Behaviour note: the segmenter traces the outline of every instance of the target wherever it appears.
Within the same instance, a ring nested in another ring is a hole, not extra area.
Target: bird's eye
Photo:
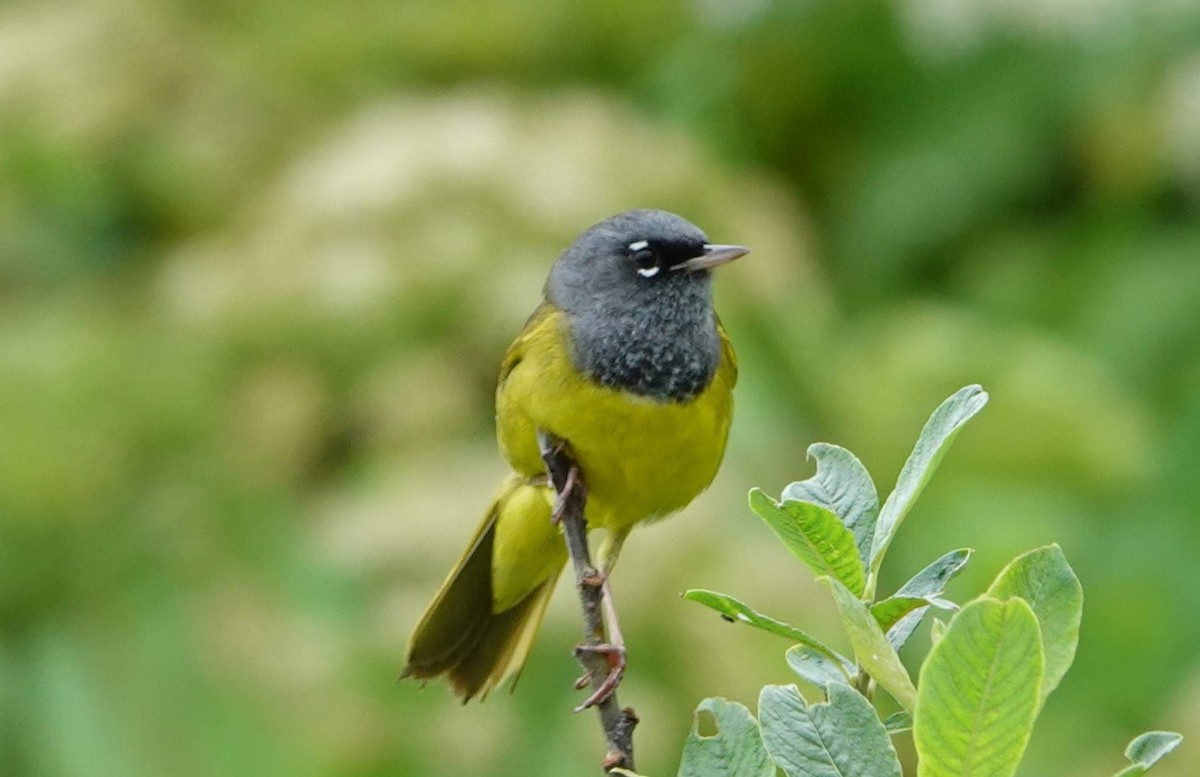
[[[652,277],[659,272],[659,258],[656,252],[648,247],[646,243],[643,241],[629,246],[633,249],[632,260],[639,275],[646,277]]]

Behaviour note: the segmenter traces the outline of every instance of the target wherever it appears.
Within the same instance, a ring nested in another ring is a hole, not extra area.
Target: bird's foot
[[[586,490],[581,471],[571,454],[568,442],[540,429],[536,432],[540,454],[545,464],[550,482],[556,492],[556,497],[551,515],[552,524],[560,525],[568,510],[568,506],[571,500],[577,500],[581,506],[586,498]]]
[[[562,488],[558,490],[551,515],[551,522],[556,525],[560,524],[567,511],[568,501],[574,497],[577,488],[583,496],[584,488],[581,472],[578,466],[572,462],[569,468]]]
[[[602,664],[576,680],[575,687],[580,690],[593,681],[598,669],[606,669],[604,679],[595,688],[591,695],[575,708],[576,713],[605,702],[613,694],[621,682],[627,664],[625,648],[621,645],[607,644],[597,645],[577,645],[575,651],[577,658],[583,659],[590,656],[600,659]]]

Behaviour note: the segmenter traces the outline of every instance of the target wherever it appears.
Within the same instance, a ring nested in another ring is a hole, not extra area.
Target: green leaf
[[[1041,690],[1041,703],[1055,689],[1071,665],[1078,645],[1083,602],[1082,586],[1058,545],[1049,545],[1028,552],[1018,557],[1002,570],[986,593],[1000,600],[1015,596],[1027,601],[1040,623],[1045,669]]]
[[[917,777],[962,777],[966,775],[1009,777],[1016,771],[1028,741],[1037,712],[1043,666],[1040,630],[1031,607],[1017,597],[1004,602],[985,596],[972,601],[955,616],[945,634],[929,654],[920,672],[920,688],[914,720],[914,737],[919,759]]]
[[[956,576],[966,564],[973,552],[971,548],[961,548],[946,553],[915,575],[898,590],[894,596],[933,597],[941,596],[947,583]]]
[[[862,463],[849,451],[839,446],[826,443],[815,443],[808,448],[807,455],[817,463],[817,473],[809,479],[791,483],[782,492],[781,501],[797,501],[813,503],[832,511],[853,534],[860,559],[864,566],[868,563],[872,539],[879,510],[879,502],[874,484]]]
[[[894,489],[880,510],[872,545],[869,567],[871,573],[877,574],[883,557],[899,526],[940,462],[962,425],[982,409],[988,399],[987,393],[977,384],[961,389],[941,404],[932,414],[922,430],[915,446],[902,469]]]
[[[917,692],[905,668],[867,606],[837,580],[826,577],[821,579],[827,583],[831,590],[845,629],[853,647],[857,661],[903,708],[912,712],[917,700]]]
[[[896,734],[911,730],[913,722],[911,714],[906,711],[900,710],[889,715],[883,722],[885,728],[889,734]]]
[[[848,663],[845,658],[819,640],[800,629],[757,612],[736,598],[716,592],[700,589],[684,591],[683,598],[705,605],[732,621],[745,623],[754,627],[808,646],[824,654],[832,660]]]
[[[1163,757],[1173,751],[1181,742],[1183,738],[1180,734],[1174,732],[1152,731],[1142,734],[1131,741],[1125,751],[1125,756],[1134,764],[1117,773],[1116,777],[1139,777],[1144,774]]]
[[[809,706],[794,686],[765,686],[760,694],[759,707],[763,742],[770,756],[788,777],[901,777],[901,768],[889,736],[870,703],[860,693],[845,685],[836,683],[828,687],[829,701]]]
[[[745,705],[719,698],[707,698],[699,704],[694,715],[693,725],[683,749],[678,777],[774,777],[775,769],[763,745],[757,723]],[[717,730],[714,735],[701,735],[699,731],[701,713],[711,714]]]
[[[922,597],[902,597],[896,596],[874,603],[870,608],[872,614],[882,629],[888,630],[907,615],[919,609],[923,609],[936,604],[933,600]],[[949,604],[944,601],[939,604]]]
[[[835,659],[807,645],[799,644],[788,649],[785,655],[786,662],[791,669],[804,680],[822,689],[833,683],[853,684],[855,669],[848,661]]]
[[[937,644],[944,636],[947,629],[947,625],[946,622],[938,618],[932,619],[930,635],[931,637],[931,646]]]
[[[854,535],[842,523],[836,514],[816,504],[794,501],[777,502],[760,489],[751,489],[749,500],[751,509],[771,527],[789,549],[818,575],[827,575],[840,581],[858,596],[863,593],[865,586],[864,565],[859,557]]]
[[[921,597],[934,598],[942,596],[946,584],[965,566],[973,551],[964,547],[947,553],[919,572],[897,591],[893,598],[906,597]],[[921,608],[906,615],[887,630],[887,636],[894,649],[899,652],[927,614],[927,608]]]

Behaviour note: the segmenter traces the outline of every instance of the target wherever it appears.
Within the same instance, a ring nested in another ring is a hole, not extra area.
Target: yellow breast
[[[539,428],[568,441],[588,487],[587,518],[593,528],[623,529],[637,522],[664,517],[684,507],[711,483],[723,458],[732,412],[732,391],[737,372],[731,347],[721,331],[723,357],[714,378],[701,394],[685,402],[661,401],[598,385],[572,368],[560,314],[546,304],[533,317],[506,356],[497,393],[498,436],[502,451],[517,473],[532,476],[545,472],[536,441]]]

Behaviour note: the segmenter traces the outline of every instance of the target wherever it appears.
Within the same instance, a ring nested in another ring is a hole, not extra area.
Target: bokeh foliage
[[[1077,664],[1045,710],[1026,763],[1030,774],[1106,774],[1108,745],[1153,725],[1194,733],[1200,713],[1200,590],[1194,564],[1200,545],[1200,69],[1200,13],[1190,3],[961,1],[587,1],[550,8],[536,2],[188,3],[171,0],[7,3],[0,11],[0,757],[5,773],[47,775],[586,774],[596,758],[593,724],[568,715],[575,620],[569,597],[559,597],[518,693],[460,709],[440,690],[391,685],[407,633],[503,473],[491,439],[491,386],[503,347],[534,304],[547,263],[582,226],[633,205],[678,209],[720,240],[752,244],[755,254],[722,274],[718,301],[743,365],[734,435],[719,483],[685,515],[632,538],[615,582],[634,662],[625,696],[642,714],[639,771],[670,774],[697,699],[718,694],[748,702],[782,665],[774,641],[738,639],[674,596],[685,587],[736,588],[793,622],[832,617],[812,588],[813,613],[793,612],[806,583],[768,537],[748,542],[744,492],[801,478],[808,443],[837,439],[883,476],[898,469],[927,408],[959,384],[985,383],[993,402],[892,548],[893,588],[934,554],[969,545],[981,549],[964,576],[975,591],[1017,550],[1054,541],[1066,548],[1089,594]],[[1193,775],[1200,766],[1186,747],[1157,773]]]

